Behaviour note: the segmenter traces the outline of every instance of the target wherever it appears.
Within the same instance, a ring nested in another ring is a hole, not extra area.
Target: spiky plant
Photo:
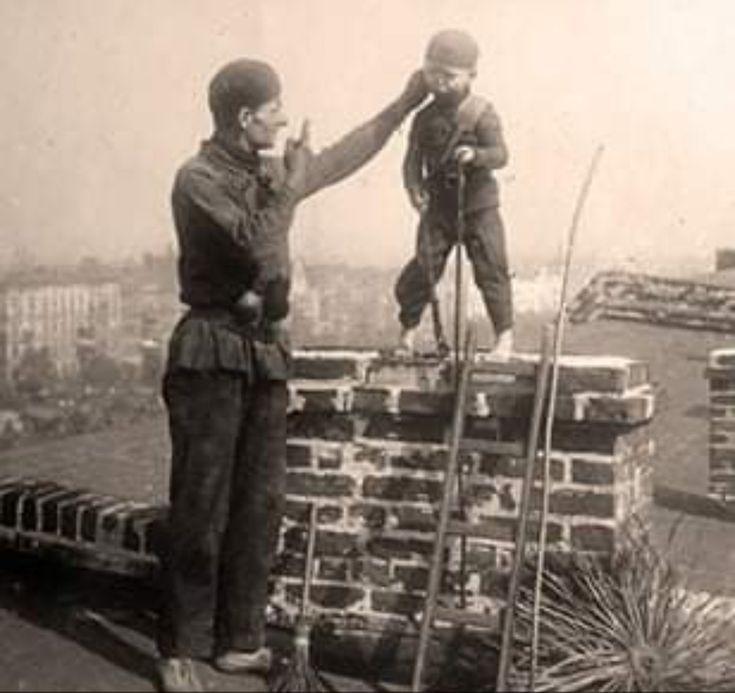
[[[735,691],[735,650],[732,645],[735,627],[717,612],[722,606],[713,597],[693,598],[683,587],[672,568],[657,552],[647,539],[638,536],[608,562],[574,554],[546,574],[541,598],[539,647],[535,686],[536,691]],[[514,677],[520,689],[527,689],[530,660],[528,645],[531,638],[533,603],[533,590],[524,589],[517,607],[517,645]]]

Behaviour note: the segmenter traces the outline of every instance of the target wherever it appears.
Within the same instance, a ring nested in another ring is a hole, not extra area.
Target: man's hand
[[[313,155],[310,149],[310,125],[307,119],[303,123],[299,139],[289,138],[286,143],[284,154],[284,162],[287,173],[287,181],[298,193],[305,188],[306,178],[309,163]]]
[[[426,84],[425,78],[422,70],[417,70],[411,76],[408,81],[400,98],[403,103],[412,110],[422,103],[428,94],[428,88]]]
[[[474,147],[463,145],[456,148],[454,152],[454,159],[461,165],[465,165],[469,164],[474,161],[476,154]]]
[[[244,292],[237,302],[237,309],[238,315],[249,323],[259,323],[262,317],[263,311],[263,298],[256,292],[249,290]]]
[[[425,190],[419,187],[409,189],[408,193],[410,202],[414,209],[420,214],[424,214],[428,207],[429,198]]]

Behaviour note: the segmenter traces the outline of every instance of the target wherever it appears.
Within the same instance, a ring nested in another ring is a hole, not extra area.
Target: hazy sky
[[[208,79],[223,62],[242,55],[270,59],[283,75],[285,102],[295,131],[304,116],[311,117],[316,148],[354,127],[397,94],[409,72],[420,63],[426,41],[438,28],[457,27],[472,31],[483,49],[476,91],[493,100],[504,125],[513,161],[499,176],[512,256],[520,258],[531,252],[556,260],[582,177],[597,144],[607,147],[579,235],[580,251],[620,261],[629,257],[645,264],[707,257],[717,245],[735,244],[735,1],[721,0],[0,0],[0,144],[4,165],[0,171],[0,257],[19,249],[44,260],[72,260],[86,253],[109,257],[160,249],[173,239],[168,200],[174,170],[210,132],[205,96]],[[399,170],[406,137],[405,127],[375,161],[353,178],[303,206],[292,234],[296,252],[310,259],[398,265],[413,246],[415,219],[401,190]]]

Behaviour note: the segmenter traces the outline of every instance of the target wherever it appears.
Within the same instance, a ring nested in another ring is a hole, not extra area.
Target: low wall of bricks
[[[298,607],[302,583],[309,502],[318,504],[318,527],[312,609],[340,628],[383,631],[387,628],[413,629],[422,607],[450,433],[454,375],[451,362],[428,359],[396,360],[374,352],[346,351],[297,352],[294,379],[290,382],[287,507],[273,584],[271,617],[275,622],[289,621]],[[649,425],[654,412],[654,396],[646,364],[622,358],[568,356],[562,362],[551,459],[552,486],[550,494],[549,537],[553,550],[610,553],[624,540],[632,522],[645,517],[651,498],[651,460],[653,449]],[[91,560],[103,568],[142,575],[155,575],[157,535],[166,510],[37,480],[7,479],[0,483],[0,540],[17,548],[52,551],[82,562]],[[467,519],[484,524],[486,537],[467,541],[464,591],[468,609],[494,618],[501,606],[514,547],[525,455],[470,452],[462,460]],[[471,438],[525,442],[533,396],[533,389],[517,387],[512,379],[490,379],[474,393],[465,428]],[[446,602],[461,593],[458,544],[447,551]],[[533,370],[534,354],[515,357]],[[540,489],[534,489],[533,507],[539,508]]]
[[[709,496],[715,499],[728,502],[735,502],[735,348],[713,350],[710,354],[706,374],[708,382],[710,411],[709,460]]]

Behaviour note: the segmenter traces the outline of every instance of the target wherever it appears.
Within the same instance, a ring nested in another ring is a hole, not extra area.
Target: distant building
[[[715,270],[719,271],[735,269],[735,248],[726,247],[728,248],[718,248],[716,251],[715,266]]]
[[[0,278],[0,374],[6,381],[10,381],[26,350],[31,349],[47,351],[58,373],[64,375],[72,373],[77,369],[77,348],[80,335],[93,335],[98,348],[106,350],[113,349],[118,338],[121,324],[121,293],[119,283],[101,267],[82,266],[72,269],[29,269]]]

